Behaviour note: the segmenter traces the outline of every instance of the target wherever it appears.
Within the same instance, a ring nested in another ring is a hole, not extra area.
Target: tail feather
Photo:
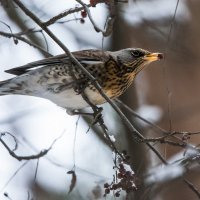
[[[21,85],[16,83],[12,82],[12,79],[7,79],[9,80],[1,81],[0,84],[0,96],[4,95],[15,94],[19,94],[19,92],[21,89]]]

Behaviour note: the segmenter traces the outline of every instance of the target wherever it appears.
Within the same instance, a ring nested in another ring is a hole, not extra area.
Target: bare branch
[[[38,159],[46,155],[52,148],[55,143],[61,136],[60,137],[55,139],[52,143],[48,149],[45,149],[41,151],[37,154],[28,156],[20,156],[15,153],[14,150],[10,149],[10,148],[2,138],[2,137],[6,135],[8,133],[4,133],[0,134],[0,141],[3,145],[8,151],[11,156],[15,158],[19,161],[25,160],[29,160]],[[16,141],[18,140],[14,139],[15,142],[18,142]],[[16,147],[15,148],[16,150]]]
[[[24,37],[17,34],[9,33],[1,31],[0,30],[0,35],[8,38],[14,38],[15,40],[19,40],[24,42],[33,47],[39,50],[47,57],[53,56],[41,47],[38,45],[33,43]],[[15,43],[16,45],[16,42]]]
[[[24,19],[17,11],[16,7],[13,3],[12,1],[6,1],[9,2],[7,7],[6,4],[2,4],[3,8],[5,11],[8,17],[23,31],[25,30],[29,30],[28,24],[26,23],[24,23]],[[29,40],[41,47],[44,48],[43,45],[43,43],[40,37],[36,37],[38,36],[34,34],[27,36]],[[47,55],[43,53],[44,52],[39,50],[41,49],[38,49],[41,54],[45,56]]]
[[[4,192],[3,191],[13,179],[22,168],[27,164],[28,164],[29,160],[26,161],[21,165],[20,166],[13,174],[8,180],[2,188],[1,187],[0,193]]]
[[[61,19],[71,14],[82,11],[83,10],[85,10],[85,7],[83,6],[81,7],[76,7],[63,12],[55,16],[48,20],[48,21],[42,23],[46,26],[48,26],[53,24],[60,19]],[[96,2],[95,6],[100,3],[105,3],[105,1],[103,0],[98,0],[100,1]],[[93,6],[95,5],[89,4],[83,4],[88,8]]]
[[[123,107],[127,110],[135,117],[141,120],[152,127],[162,132],[163,133],[168,133],[166,130],[160,127],[146,119],[142,117],[133,110],[128,106],[125,104],[120,100],[119,99],[115,99],[115,100],[119,105]]]
[[[195,184],[193,184],[189,181],[186,179],[182,180],[187,184],[190,189],[196,194],[199,199],[200,199],[200,193],[196,187],[193,185]]]
[[[96,105],[92,104],[84,93],[83,92],[82,96],[86,102],[90,103],[89,104],[93,110],[95,115],[97,115],[94,117],[97,117],[94,122],[94,123],[98,122],[107,140],[109,141],[110,145],[110,146],[114,152],[120,156],[122,160],[125,160],[125,158],[118,150],[115,145],[110,138],[110,137],[107,131],[108,130],[104,122],[103,118],[101,114],[102,109],[97,107]]]
[[[101,32],[105,38],[106,37],[108,36],[112,33],[113,27],[113,26],[115,19],[115,5],[113,0],[109,1],[110,11],[110,15],[109,17],[106,26],[107,24],[105,31],[100,28],[94,21],[91,14],[90,10],[87,5],[80,0],[75,0],[82,5],[84,9],[87,13],[90,20],[94,28],[97,32]]]
[[[64,18],[65,17],[70,14],[72,14],[76,12],[78,12],[84,10],[84,7],[76,7],[72,9],[70,9],[68,10],[63,12],[58,15],[55,16],[48,20],[48,21],[42,23],[46,26],[48,26],[53,24],[60,19]],[[87,7],[91,7],[91,4],[88,4]]]

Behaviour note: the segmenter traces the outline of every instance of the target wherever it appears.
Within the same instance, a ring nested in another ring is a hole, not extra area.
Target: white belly
[[[50,100],[59,106],[62,107],[70,109],[79,109],[84,108],[88,106],[88,103],[82,98],[81,94],[77,94],[74,90],[75,89],[71,89],[58,93],[47,92],[42,95],[42,97]],[[86,89],[85,92],[85,93],[89,98],[91,102],[95,104],[99,104],[98,101],[98,99],[102,99],[101,95],[96,92]],[[100,104],[103,103],[102,100]]]

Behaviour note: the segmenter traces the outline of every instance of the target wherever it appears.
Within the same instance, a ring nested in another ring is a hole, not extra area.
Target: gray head
[[[124,66],[127,66],[130,70],[130,72],[134,72],[137,73],[142,70],[145,65],[157,60],[163,59],[163,54],[159,53],[152,53],[146,50],[139,48],[126,48],[128,49],[124,49],[114,52],[112,52],[112,54],[115,58],[117,62],[121,62]]]

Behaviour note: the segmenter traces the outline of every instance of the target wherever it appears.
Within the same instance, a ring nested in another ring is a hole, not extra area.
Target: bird
[[[15,77],[0,82],[0,96],[5,95],[25,95],[38,97],[47,99],[64,108],[70,113],[70,111],[82,109],[87,107],[90,105],[83,98],[81,94],[83,91],[89,101],[94,105],[100,105],[106,102],[94,85],[90,78],[73,62],[67,54],[63,54],[54,56],[26,64],[22,66],[17,67],[4,71],[10,74],[15,75]],[[128,48],[115,51],[106,51],[95,49],[82,50],[71,53],[80,63],[95,79],[101,87],[103,92],[111,99],[114,99],[124,93],[129,86],[130,86],[137,75],[146,65],[154,61],[160,60],[164,57],[162,53],[152,53],[146,50],[139,48]]]

